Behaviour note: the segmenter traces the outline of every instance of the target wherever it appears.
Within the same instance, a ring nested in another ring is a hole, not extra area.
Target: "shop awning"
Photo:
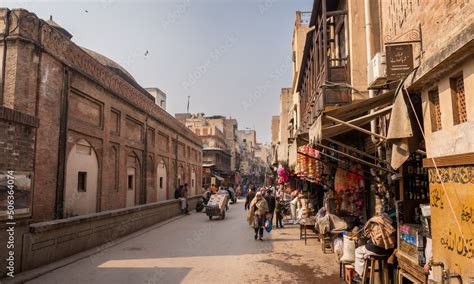
[[[347,105],[342,106],[332,110],[326,111],[323,113],[327,116],[334,117],[338,119],[346,121],[350,119],[361,115],[366,113],[372,109],[379,107],[387,106],[392,104],[394,99],[394,92],[387,92],[365,100],[359,100]],[[330,123],[331,121],[323,118],[322,124],[324,125]]]
[[[371,121],[380,116],[386,115],[386,114],[390,113],[392,109],[391,105],[383,108],[372,113],[347,121],[343,121],[342,119],[338,118],[325,114],[323,114],[323,119],[331,121],[338,123],[338,124],[331,126],[326,127],[322,126],[322,139],[329,138],[342,134],[355,129],[360,131],[365,132],[370,135],[378,136],[383,139],[380,135],[376,135],[371,133],[369,133],[359,128],[362,126],[367,124]]]
[[[392,105],[394,97],[394,92],[387,92],[365,100],[357,101],[348,105],[342,106],[336,109],[324,111],[322,115],[320,135],[321,140],[324,139],[333,137],[353,130],[357,130],[380,139],[385,140],[386,138],[378,134],[370,132],[362,127],[378,117],[386,115],[390,113],[392,109]],[[369,113],[372,109],[378,109],[373,112]]]

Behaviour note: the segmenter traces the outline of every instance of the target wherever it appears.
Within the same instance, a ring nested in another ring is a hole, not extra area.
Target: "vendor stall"
[[[427,277],[423,270],[423,266],[426,264],[427,260],[426,254],[430,254],[431,237],[429,219],[429,209],[424,209],[424,213],[421,208],[429,208],[429,201],[428,178],[427,173],[422,164],[422,155],[414,152],[401,168],[402,177],[400,181],[400,199],[397,203],[398,246],[397,255],[399,265],[398,274],[398,278],[413,283],[427,283]]]

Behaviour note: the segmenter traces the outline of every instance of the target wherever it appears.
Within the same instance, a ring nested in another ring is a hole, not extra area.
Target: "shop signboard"
[[[398,44],[396,45],[386,45],[386,72],[388,80],[398,80],[404,77],[412,71],[414,67],[413,58],[413,48],[412,44]]]
[[[444,263],[445,267],[452,273],[457,273],[463,276],[463,282],[468,283],[474,276],[474,268],[473,264],[474,256],[474,166],[470,165],[464,166],[439,167],[439,176],[434,168],[429,169],[430,196],[431,224],[433,243],[433,259]]]

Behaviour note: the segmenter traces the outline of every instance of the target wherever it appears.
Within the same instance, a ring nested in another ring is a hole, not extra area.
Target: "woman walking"
[[[259,240],[263,241],[263,235],[266,218],[266,214],[268,213],[268,205],[266,201],[263,197],[261,192],[257,192],[254,198],[251,202],[249,208],[248,220],[249,224],[253,224],[255,232],[255,237],[254,235],[255,240],[259,239]]]

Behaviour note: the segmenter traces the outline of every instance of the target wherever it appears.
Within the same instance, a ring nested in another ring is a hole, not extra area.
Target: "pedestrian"
[[[266,216],[268,212],[268,204],[259,191],[255,196],[255,197],[250,204],[250,208],[247,220],[251,226],[253,223],[255,234],[254,239],[263,241],[263,236],[264,228],[266,220]]]
[[[291,192],[291,197],[292,199],[290,203],[291,217],[292,219],[294,224],[296,224],[297,214],[297,210],[299,202],[298,192],[299,191],[295,190]]]
[[[283,222],[282,224],[283,217],[282,210],[282,206],[281,201],[282,203],[281,197],[277,196],[276,199],[275,209],[276,223],[276,227],[279,228],[277,227],[283,228]]]
[[[181,196],[184,200],[185,205],[184,214],[186,215],[190,215],[188,208],[188,185],[189,184],[185,183],[183,188],[182,191],[182,196]]]
[[[215,184],[212,184],[210,188],[210,190],[211,194],[215,194],[217,191]]]
[[[180,200],[181,204],[181,208],[182,214],[186,214],[187,206],[187,202],[185,196],[186,194],[183,185],[180,185],[175,191],[175,195],[174,193],[175,199],[176,199]]]
[[[246,201],[244,207],[245,211],[246,210],[250,209],[250,204],[254,198],[256,193],[254,187],[250,187],[250,188],[246,196]]]
[[[273,225],[273,218],[275,210],[276,202],[274,194],[273,196],[273,192],[270,188],[269,190],[267,190],[265,195],[265,199],[267,202],[268,208],[268,212],[270,217],[269,220],[272,225]]]
[[[237,184],[236,192],[236,196],[239,200],[242,196],[242,192],[240,184],[238,186]]]

